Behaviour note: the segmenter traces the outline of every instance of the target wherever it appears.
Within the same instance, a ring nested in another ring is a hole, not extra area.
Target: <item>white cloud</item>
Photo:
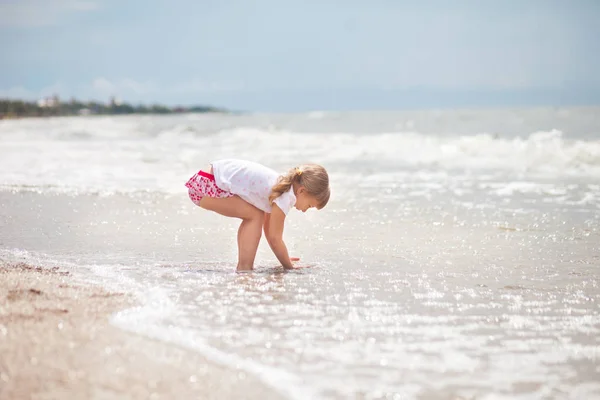
[[[57,95],[65,97],[70,95],[69,90],[62,82],[57,82],[49,86],[42,88],[37,95],[42,96]]]
[[[159,92],[159,88],[154,83],[149,81],[145,82],[139,82],[130,78],[126,78],[119,81],[118,86],[124,90],[137,94],[144,94],[155,93]]]
[[[94,79],[91,84],[92,89],[97,92],[104,94],[110,94],[116,90],[116,86],[111,82],[105,78],[101,77]]]
[[[195,78],[185,82],[176,84],[167,89],[168,93],[178,94],[199,93],[220,93],[242,91],[246,86],[240,82],[230,82],[208,81]]]
[[[40,27],[56,25],[61,22],[64,18],[74,14],[94,11],[99,8],[98,3],[92,1],[74,0],[56,0],[52,1],[46,0],[9,0],[0,3],[0,27]]]
[[[198,79],[193,79],[189,81],[167,86],[150,81],[141,82],[131,78],[123,78],[115,80],[110,80],[104,77],[97,77],[88,85],[84,89],[88,95],[104,97],[114,95],[125,99],[130,98],[138,99],[142,96],[151,95],[157,96],[198,93],[199,94],[208,94],[229,92],[233,92],[243,90],[243,85],[239,83],[228,82],[205,81]]]
[[[160,89],[152,82],[139,82],[130,78],[125,78],[113,81],[103,77],[98,77],[93,80],[90,86],[86,91],[90,91],[92,95],[98,95],[102,96],[113,95],[121,97],[127,97],[131,95],[137,96],[155,93],[160,93]]]
[[[35,92],[33,92],[22,86],[15,86],[10,88],[4,89],[0,89],[0,98],[21,99],[30,99],[28,100],[34,99],[37,97]]]
[[[37,90],[31,90],[23,86],[16,86],[5,89],[0,89],[0,98],[5,98],[29,100],[36,100],[43,97],[53,95],[58,95],[64,97],[68,96],[68,89],[62,82],[57,82],[53,84],[36,91]]]
[[[162,102],[164,98],[180,95],[187,95],[192,94],[203,95],[219,93],[228,93],[245,90],[241,83],[230,82],[204,81],[197,79],[172,85],[160,85],[151,81],[139,81],[131,78],[109,79],[100,76],[88,83],[77,87],[73,86],[69,87],[60,81],[35,91],[23,86],[17,86],[6,88],[0,88],[0,98],[7,98],[33,100],[52,95],[57,95],[63,99],[67,99],[73,96],[82,100],[93,100],[106,101],[109,97],[114,96],[127,101],[157,101]]]

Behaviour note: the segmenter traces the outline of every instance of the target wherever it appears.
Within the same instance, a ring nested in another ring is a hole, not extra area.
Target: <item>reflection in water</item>
[[[600,186],[598,182],[600,143],[588,132],[598,132],[597,110],[572,110],[573,118],[563,119],[557,110],[476,111],[431,113],[350,114],[307,116],[243,116],[244,125],[228,116],[213,116],[187,121],[187,117],[105,120],[61,119],[49,134],[45,122],[30,121],[17,130],[2,132],[0,142],[12,147],[6,159],[0,159],[0,182],[11,190],[0,192],[2,258],[10,256],[33,263],[69,265],[87,279],[138,293],[145,306],[118,315],[119,327],[192,348],[233,369],[257,375],[290,398],[361,398],[444,399],[450,398],[599,399],[600,321],[598,268],[600,264]],[[332,173],[332,199],[324,211],[289,214],[285,237],[287,246],[310,268],[283,272],[265,242],[259,247],[255,272],[235,273],[237,222],[198,210],[188,201],[183,185],[189,174],[205,163],[207,155],[218,157],[234,154],[285,169],[290,162],[321,161]],[[90,133],[85,140],[67,140],[76,129]],[[281,131],[261,131],[264,120],[282,127]],[[537,132],[551,121],[564,131]],[[393,130],[411,121],[410,133]],[[503,132],[495,137],[481,132]],[[518,115],[519,125],[508,121]]]

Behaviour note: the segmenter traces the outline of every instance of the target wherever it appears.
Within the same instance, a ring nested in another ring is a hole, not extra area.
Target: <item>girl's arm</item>
[[[273,202],[271,214],[265,214],[264,230],[267,241],[273,252],[279,261],[285,269],[294,269],[286,246],[283,240],[283,231],[285,218],[286,216],[282,210]]]

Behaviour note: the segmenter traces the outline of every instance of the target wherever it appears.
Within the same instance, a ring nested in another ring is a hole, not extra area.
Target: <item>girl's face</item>
[[[300,186],[296,192],[296,199],[295,208],[300,211],[305,212],[311,208],[316,208],[318,203],[314,196],[309,195],[304,187]]]

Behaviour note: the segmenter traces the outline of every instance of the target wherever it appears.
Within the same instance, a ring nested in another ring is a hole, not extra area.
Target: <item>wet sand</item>
[[[242,372],[219,366],[190,351],[122,331],[110,325],[108,321],[111,313],[135,305],[133,298],[125,293],[108,292],[102,288],[76,283],[70,273],[57,268],[49,269],[23,264],[0,262],[0,399],[114,399],[195,399],[252,398],[271,399],[280,397],[262,383]]]

